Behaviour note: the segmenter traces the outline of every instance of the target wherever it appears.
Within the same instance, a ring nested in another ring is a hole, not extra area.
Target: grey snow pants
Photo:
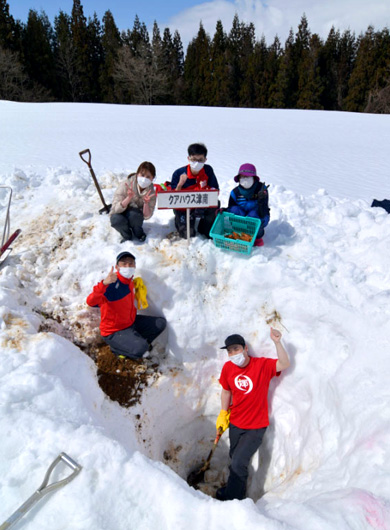
[[[113,353],[117,355],[122,355],[135,360],[141,358],[144,353],[148,351],[149,346],[156,337],[162,333],[166,326],[166,318],[141,315],[137,315],[133,325],[124,329],[107,336],[102,336],[103,340],[109,345]]]

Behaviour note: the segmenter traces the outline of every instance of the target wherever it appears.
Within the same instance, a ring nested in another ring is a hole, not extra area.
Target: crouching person
[[[261,225],[256,237],[254,246],[263,246],[263,242],[262,238],[264,234],[264,228],[268,225],[270,218],[270,212],[268,202],[268,187],[262,183],[256,173],[256,167],[252,164],[247,163],[240,166],[238,175],[234,176],[234,181],[239,184],[230,193],[229,201],[227,211],[240,216],[257,218],[261,220]]]
[[[205,145],[201,143],[195,143],[188,146],[188,165],[178,169],[173,173],[171,185],[172,190],[200,191],[214,189],[219,191],[219,185],[217,179],[211,166],[206,164],[208,150]],[[196,217],[200,217],[198,228],[198,232],[208,238],[211,238],[209,234],[215,219],[217,207],[213,208],[199,208],[190,210],[190,237],[194,237],[196,233],[195,228]],[[186,213],[185,209],[174,209],[175,219],[175,225],[180,237],[187,238],[186,219]]]
[[[248,475],[248,467],[252,457],[261,445],[266,429],[269,424],[268,411],[268,390],[271,379],[290,366],[290,362],[287,353],[281,343],[281,333],[271,327],[271,337],[276,347],[277,359],[258,357],[250,357],[244,338],[239,335],[230,335],[225,341],[224,349],[227,349],[229,359],[223,366],[219,381],[222,387],[221,400],[221,410],[216,423],[217,430],[225,431],[229,427],[230,455],[231,461],[229,478],[226,487],[219,488],[216,493],[216,498],[220,500],[244,499],[246,495],[246,486]]]
[[[166,328],[166,319],[161,317],[138,315],[134,300],[137,300],[138,306],[147,307],[145,286],[140,278],[134,278],[136,259],[130,252],[122,252],[117,256],[115,270],[113,266],[105,279],[94,286],[93,291],[87,298],[87,304],[92,307],[100,307],[101,317],[100,329],[102,338],[110,347],[113,353],[119,356],[124,356],[134,360],[139,359],[149,350],[152,342]]]
[[[143,221],[151,218],[154,212],[156,201],[156,194],[153,183],[156,173],[155,166],[150,162],[143,162],[138,168],[136,173],[130,174],[126,181],[121,183],[115,193],[110,214],[111,226],[117,230],[122,237],[121,242],[135,238],[142,242],[146,240],[146,235],[143,229]]]

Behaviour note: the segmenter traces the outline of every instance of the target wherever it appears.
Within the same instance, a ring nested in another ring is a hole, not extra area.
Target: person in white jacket
[[[154,212],[156,201],[156,194],[153,183],[156,173],[155,166],[150,162],[143,162],[138,168],[136,173],[130,174],[126,180],[120,184],[115,193],[110,213],[111,226],[117,230],[122,236],[121,242],[135,238],[142,242],[146,240],[146,235],[143,229],[143,221],[151,218]]]

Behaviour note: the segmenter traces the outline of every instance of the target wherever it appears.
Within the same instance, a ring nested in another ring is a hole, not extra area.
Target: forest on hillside
[[[45,12],[30,10],[26,23],[13,19],[7,0],[0,0],[0,99],[18,101],[96,102],[129,104],[190,105],[229,107],[282,108],[333,110],[384,113],[390,113],[390,33],[388,28],[377,30],[369,26],[364,34],[357,35],[349,30],[342,32],[332,27],[325,41],[310,30],[307,17],[303,14],[296,32],[292,28],[284,45],[276,35],[271,45],[264,38],[256,39],[254,24],[242,22],[236,14],[229,31],[224,30],[221,20],[217,22],[214,35],[208,35],[200,21],[198,33],[190,42],[185,53],[179,32],[165,28],[161,31],[156,21],[150,35],[145,24],[136,16],[132,28],[120,33],[110,9],[106,11],[101,21],[96,16],[85,18],[81,0],[74,0],[71,15],[60,10],[52,26]]]

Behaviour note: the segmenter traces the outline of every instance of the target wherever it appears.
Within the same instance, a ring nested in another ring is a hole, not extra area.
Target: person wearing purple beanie
[[[256,168],[253,164],[245,163],[240,166],[238,174],[234,177],[234,181],[239,184],[230,193],[229,201],[227,211],[240,216],[257,218],[261,220],[261,225],[255,241],[255,246],[261,246],[264,244],[262,238],[264,234],[264,228],[268,225],[270,218],[270,211],[268,203],[268,186],[261,182],[257,174]]]

